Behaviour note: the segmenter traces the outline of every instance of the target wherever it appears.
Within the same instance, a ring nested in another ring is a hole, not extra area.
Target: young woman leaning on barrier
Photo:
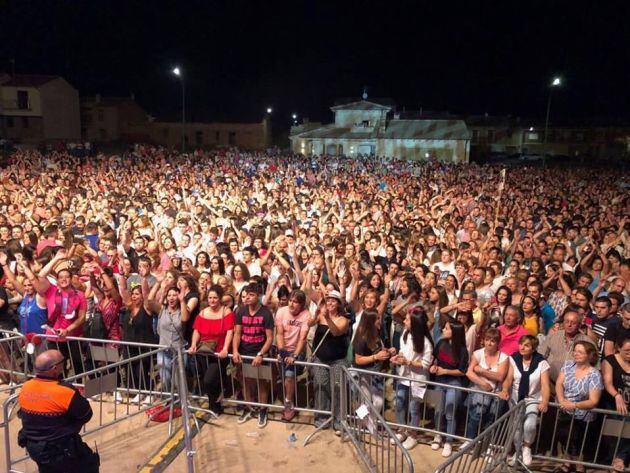
[[[508,356],[498,350],[501,334],[496,328],[489,328],[484,335],[483,347],[473,353],[466,377],[473,383],[473,388],[489,393],[498,393],[508,372]],[[472,393],[467,399],[469,411],[466,433],[466,437],[471,439],[475,437],[489,425],[496,417],[498,410],[498,398],[493,396],[480,393]]]
[[[423,398],[426,390],[426,385],[418,381],[427,381],[429,374],[429,369],[433,362],[433,347],[427,316],[423,308],[419,307],[407,312],[404,322],[404,329],[400,341],[400,350],[398,354],[390,359],[391,363],[396,366],[396,374],[408,379],[398,381],[396,387],[396,420],[398,424],[409,425],[413,427],[418,427],[420,418],[420,402]],[[412,430],[395,434],[403,442],[403,447],[408,450],[414,447],[417,442]],[[408,421],[408,412],[410,417]]]
[[[605,389],[605,406],[609,409],[616,410],[627,422],[628,408],[630,397],[630,337],[624,337],[617,342],[618,352],[605,358],[602,364],[602,370]],[[614,471],[623,471],[630,460],[630,441],[625,438],[621,438],[618,447],[614,453],[614,458],[612,464]],[[616,445],[616,439],[613,438],[612,444]]]
[[[198,315],[193,324],[192,342],[188,353],[204,352],[208,355],[215,353],[217,358],[207,356],[207,367],[204,374],[203,385],[209,400],[209,408],[219,415],[223,411],[219,399],[222,393],[222,389],[228,385],[227,370],[229,362],[228,353],[231,346],[234,328],[234,312],[222,305],[223,290],[220,286],[214,285],[209,288],[207,298],[208,306]]]
[[[442,399],[440,404],[436,409],[436,429],[443,431],[446,426],[447,436],[443,445],[442,456],[447,457],[452,453],[452,436],[456,431],[456,413],[457,407],[461,400],[461,392],[457,387],[462,387],[468,366],[468,353],[465,342],[465,329],[461,323],[451,320],[445,324],[442,334],[442,338],[434,350],[434,362],[429,371],[436,375],[435,382],[452,386],[453,388],[438,387],[437,391],[442,391]],[[432,450],[438,450],[442,442],[442,436],[438,434],[434,438],[431,445]]]
[[[354,353],[353,366],[357,368],[376,372],[374,376],[368,374],[362,373],[359,378],[360,385],[363,392],[371,401],[376,411],[381,412],[383,405],[384,379],[377,374],[383,370],[383,364],[393,356],[396,352],[395,348],[386,348],[380,336],[380,322],[378,314],[375,310],[364,310],[353,341],[353,349]],[[374,426],[372,422],[368,421],[368,425],[372,431]]]

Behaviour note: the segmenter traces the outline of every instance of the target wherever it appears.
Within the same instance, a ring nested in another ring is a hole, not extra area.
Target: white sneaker
[[[523,462],[524,466],[530,466],[532,462],[532,454],[531,447],[524,446],[522,450]]]
[[[137,394],[136,396],[132,398],[129,402],[132,404],[139,404],[141,398],[140,394]]]
[[[403,442],[402,446],[408,451],[412,449],[416,446],[418,442],[417,441],[414,437],[410,436],[408,436],[406,440]]]
[[[404,434],[400,433],[396,433],[395,436],[398,440],[398,441],[402,442],[404,441],[406,437]],[[390,443],[391,445],[395,445],[396,443],[394,439],[390,439]]]
[[[441,455],[444,457],[450,457],[452,453],[452,444],[449,442],[445,442]]]
[[[121,403],[123,402],[123,398],[120,392],[116,391],[114,395],[114,399],[115,403]]]
[[[440,435],[435,435],[435,436],[431,444],[431,449],[433,450],[437,450],[440,448],[441,442],[442,439]]]
[[[470,439],[462,443],[459,448],[460,451],[463,450],[468,447],[471,443]]]
[[[508,458],[507,462],[509,466],[515,466],[517,459],[517,454],[515,453],[510,457]]]
[[[150,396],[145,396],[141,403],[141,404],[145,406],[150,406],[152,404]]]

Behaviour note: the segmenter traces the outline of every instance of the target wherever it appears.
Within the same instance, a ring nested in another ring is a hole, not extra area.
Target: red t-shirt
[[[215,352],[219,352],[223,350],[227,332],[234,329],[234,314],[231,310],[220,319],[210,319],[204,318],[201,314],[194,319],[193,328],[199,332],[200,336],[200,341],[215,341],[216,345]]]

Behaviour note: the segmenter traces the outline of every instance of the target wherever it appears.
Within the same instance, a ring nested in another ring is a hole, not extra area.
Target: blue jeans
[[[436,421],[436,430],[444,432],[444,424],[446,424],[446,433],[451,435],[446,437],[446,442],[452,442],[453,438],[449,436],[456,433],[456,413],[457,407],[461,401],[463,391],[441,387],[436,387],[437,390],[442,392],[442,399],[440,405],[436,407],[436,411],[435,415]],[[436,379],[437,382],[454,386],[461,387],[462,385],[459,379],[442,380]]]
[[[171,385],[172,373],[173,357],[172,353],[168,352],[157,352],[157,364],[159,368],[160,377],[162,381],[163,386],[161,391],[170,391]]]
[[[414,427],[419,427],[420,411],[421,402],[417,399],[411,396],[411,389],[409,385],[405,385],[398,381],[396,389],[396,421],[398,424],[407,425]],[[411,420],[408,423],[408,412]]]
[[[497,397],[485,396],[477,393],[470,393],[468,399],[468,419],[465,437],[472,439],[476,437],[492,423],[498,416],[498,409],[499,405]]]

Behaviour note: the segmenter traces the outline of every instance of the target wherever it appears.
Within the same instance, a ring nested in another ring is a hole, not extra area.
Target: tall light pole
[[[548,134],[548,128],[550,113],[552,97],[553,88],[561,86],[562,82],[559,77],[554,77],[549,87],[548,101],[547,106],[545,125],[543,147],[543,154],[542,158],[543,166],[544,168],[546,165],[547,142]]]
[[[186,149],[185,116],[185,83],[183,75],[181,70],[179,67],[175,67],[171,72],[180,79],[182,90],[182,153],[185,153]]]

